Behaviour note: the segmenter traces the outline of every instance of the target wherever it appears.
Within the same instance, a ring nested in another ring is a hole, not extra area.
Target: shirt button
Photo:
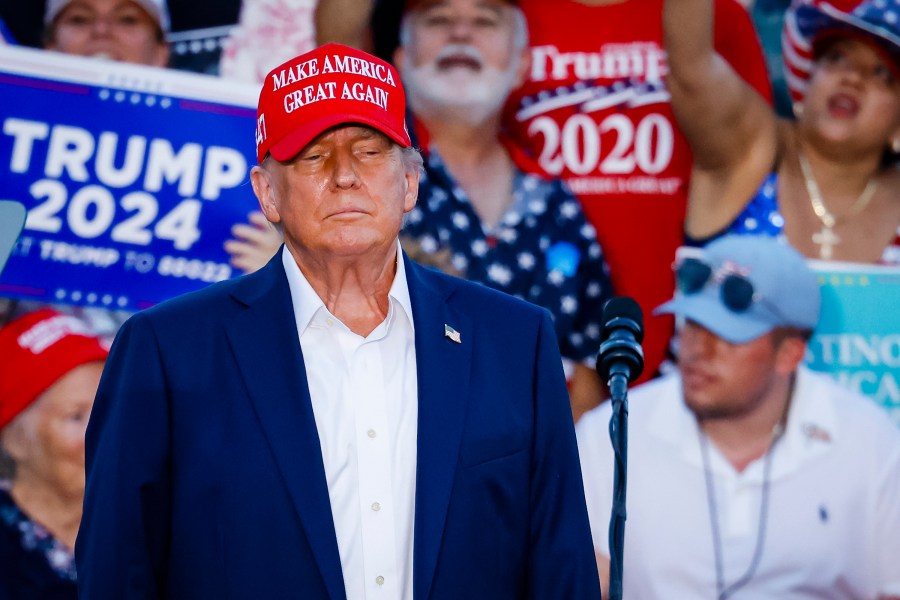
[[[326,320],[326,324],[330,327],[334,325],[334,320],[331,318],[327,318]]]
[[[369,429],[367,432],[368,437],[371,438],[375,438],[376,436],[376,431],[373,429]]]
[[[374,511],[380,511],[381,505],[380,507],[380,503],[376,502],[374,502],[373,504],[372,502],[371,509]]]
[[[384,577],[379,575],[375,579],[376,584],[380,586],[381,585],[383,585],[384,581]]]

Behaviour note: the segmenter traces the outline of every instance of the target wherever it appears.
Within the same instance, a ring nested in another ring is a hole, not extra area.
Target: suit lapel
[[[227,327],[227,334],[248,390],[252,405],[267,438],[279,469],[287,486],[330,595],[334,599],[345,599],[344,586],[327,485],[317,430],[311,404],[308,385],[294,317],[289,288],[279,254],[258,273],[245,279],[233,296],[246,307]]]
[[[468,398],[471,361],[474,338],[470,320],[467,316],[449,306],[448,299],[453,290],[444,280],[440,280],[407,259],[406,268],[415,327],[418,397],[418,413],[414,567],[414,597],[418,600],[427,598],[432,584],[446,521],[450,495],[456,469]],[[445,335],[445,324],[460,333],[458,344]]]

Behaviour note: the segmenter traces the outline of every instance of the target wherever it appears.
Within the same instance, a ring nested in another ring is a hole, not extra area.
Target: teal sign
[[[895,422],[900,426],[900,267],[873,266],[812,261],[811,265],[819,276],[823,300],[820,323],[809,345],[807,363],[810,368],[832,374],[838,381],[868,396],[887,410]]]

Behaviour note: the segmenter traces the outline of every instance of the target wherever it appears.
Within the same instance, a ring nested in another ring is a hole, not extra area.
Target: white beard
[[[486,65],[477,49],[467,45],[454,44],[444,48],[435,60],[419,67],[414,67],[409,59],[409,52],[404,57],[404,82],[410,106],[415,113],[426,115],[451,115],[471,125],[481,124],[501,110],[509,94],[515,86],[519,60],[517,54],[505,71]],[[481,66],[480,70],[475,71],[467,67],[455,67],[440,70],[437,65],[445,56],[464,54],[476,59]]]

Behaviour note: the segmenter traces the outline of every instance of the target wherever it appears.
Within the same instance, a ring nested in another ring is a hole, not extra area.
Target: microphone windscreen
[[[601,333],[601,339],[604,340],[608,338],[611,329],[623,326],[623,321],[618,319],[623,319],[632,321],[636,327],[630,327],[634,332],[636,341],[641,344],[644,334],[643,319],[643,315],[639,305],[635,300],[627,296],[612,297],[604,304],[602,317],[603,329]]]

